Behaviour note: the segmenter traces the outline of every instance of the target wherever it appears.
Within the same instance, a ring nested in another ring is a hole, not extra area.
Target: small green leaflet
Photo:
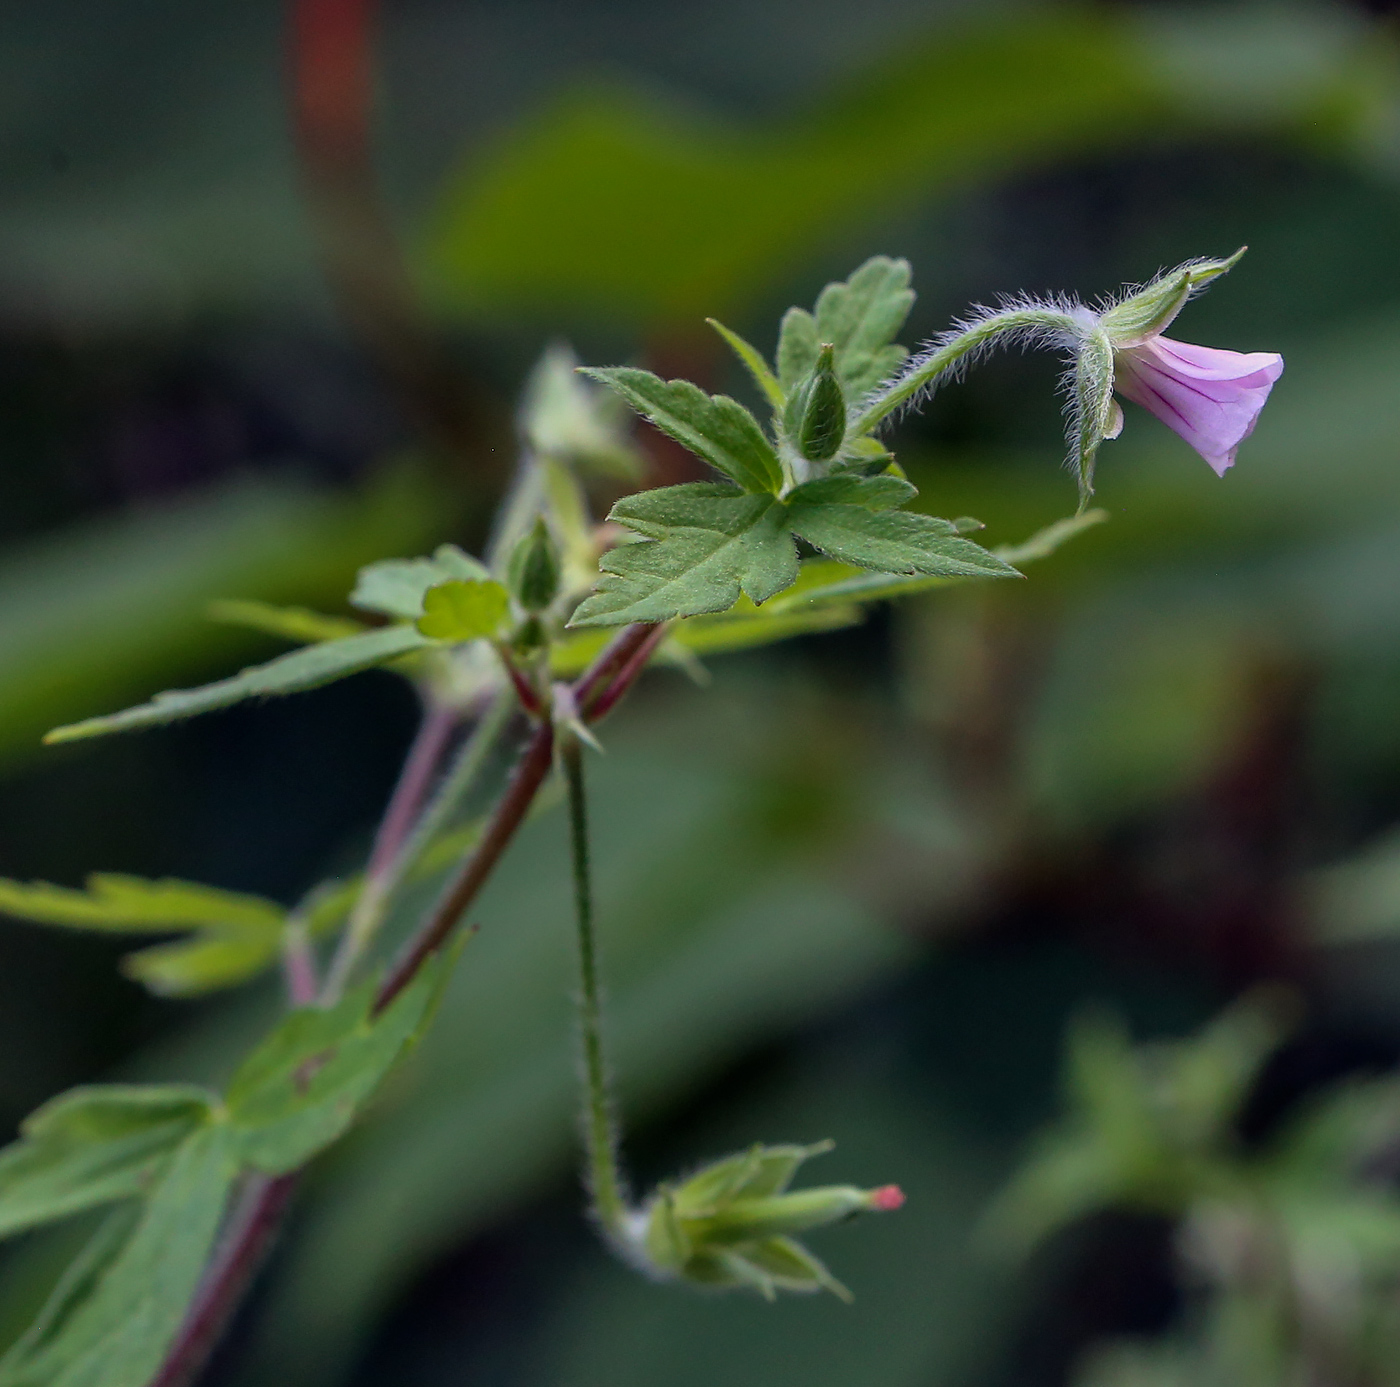
[[[22,883],[0,878],[0,913],[59,927],[114,933],[163,933],[195,931],[189,938],[160,944],[125,956],[121,969],[159,994],[188,996],[241,982],[261,972],[279,953],[286,912],[274,901],[173,879],[151,880],[116,874],[93,874],[84,891],[63,888],[44,882]]]
[[[819,504],[792,507],[789,520],[792,531],[834,559],[879,571],[945,577],[987,578],[1020,576],[1016,570],[973,541],[960,537],[951,522],[916,513],[871,510],[858,504]]]
[[[649,372],[632,367],[588,369],[584,373],[610,386],[650,422],[739,485],[745,492],[777,494],[784,484],[783,472],[775,451],[757,421],[741,404],[726,396],[710,396],[687,380],[665,381]]]
[[[835,348],[836,370],[848,402],[856,403],[896,370],[908,353],[891,341],[904,323],[916,295],[909,287],[911,271],[907,261],[878,256],[867,261],[844,283],[828,284],[817,300],[815,316],[799,308],[790,309],[783,319],[778,350],[778,375],[785,393],[794,390],[814,368],[821,345],[830,342]]]
[[[609,517],[643,534],[648,542],[620,546],[603,557],[597,591],[576,610],[571,626],[613,625],[729,611],[743,592],[758,605],[794,584],[799,575],[794,533],[836,558],[867,569],[945,577],[1015,577],[1017,571],[978,545],[961,537],[952,521],[889,511],[917,493],[906,481],[890,475],[869,478],[843,473],[796,487],[786,502],[744,495],[721,484],[690,484],[638,494],[616,503]]]
[[[410,625],[396,625],[314,645],[285,654],[266,664],[250,667],[233,677],[193,689],[166,691],[144,704],[116,713],[53,729],[43,739],[48,745],[165,724],[236,704],[250,698],[282,695],[314,688],[432,645],[432,641]]]
[[[83,1210],[144,1194],[154,1184],[173,1149],[208,1119],[214,1096],[194,1086],[107,1086],[78,1087],[48,1102],[22,1122],[20,1139],[0,1151],[0,1239]]]
[[[610,517],[649,537],[650,542],[618,546],[603,557],[597,591],[576,610],[571,626],[610,625],[724,611],[733,606],[742,592],[760,604],[794,582],[798,573],[798,554],[786,526],[786,508],[773,497],[748,495],[724,484],[693,483],[641,493],[621,500],[613,507]]]
[[[372,1013],[375,985],[366,983],[330,1009],[305,1008],[292,1013],[244,1062],[232,1080],[225,1098],[240,1158],[268,1174],[280,1174],[296,1168],[341,1136],[403,1051],[428,1021],[457,954],[456,949],[425,966],[412,984],[378,1017]]]
[[[339,639],[366,631],[365,624],[351,618],[331,616],[301,607],[281,607],[259,601],[230,599],[211,602],[207,613],[210,619],[225,624],[239,626],[282,638],[300,644],[307,644]]]
[[[422,615],[424,594],[431,588],[448,581],[480,581],[491,577],[486,568],[455,545],[443,544],[436,550],[431,558],[393,559],[376,562],[360,570],[357,583],[349,598],[352,605],[387,616],[412,621]]]
[[[123,1240],[121,1224],[107,1227],[60,1284],[33,1330],[16,1343],[0,1362],[0,1387],[131,1387],[148,1382],[157,1371],[187,1312],[218,1231],[238,1168],[230,1132],[225,1124],[211,1123],[194,1130],[175,1151]]]
[[[422,596],[423,615],[415,623],[422,634],[431,638],[455,643],[493,636],[509,614],[510,606],[509,594],[501,583],[489,580],[452,580],[429,588]]]

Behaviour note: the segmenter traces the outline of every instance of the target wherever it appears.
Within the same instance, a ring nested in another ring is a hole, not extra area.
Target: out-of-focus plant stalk
[[[561,755],[568,791],[572,867],[574,880],[580,983],[578,1008],[585,1081],[582,1123],[588,1159],[588,1181],[595,1215],[608,1236],[619,1243],[624,1239],[627,1208],[619,1166],[616,1134],[603,1047],[602,1007],[597,946],[593,914],[587,809],[581,744],[577,736],[564,733]]]
[[[375,173],[371,129],[374,104],[373,36],[378,0],[294,0],[290,7],[289,84],[299,161],[313,228],[321,247],[326,274],[349,323],[394,386],[419,431],[446,455],[463,459],[483,451],[473,446],[476,429],[463,382],[439,339],[421,313]]]

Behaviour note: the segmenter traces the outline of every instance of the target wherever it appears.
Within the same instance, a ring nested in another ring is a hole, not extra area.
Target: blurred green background
[[[748,396],[700,320],[714,314],[771,352],[778,315],[875,252],[908,256],[919,292],[910,341],[999,292],[1062,290],[1092,298],[1192,256],[1251,252],[1173,331],[1192,342],[1284,353],[1288,371],[1224,481],[1141,410],[1101,456],[1098,499],[1112,518],[1007,591],[947,590],[833,635],[715,663],[709,690],[658,672],[611,726],[597,770],[601,907],[620,1076],[640,1182],[755,1140],[837,1140],[823,1177],[903,1184],[906,1211],[819,1242],[856,1303],[719,1301],[646,1285],[609,1260],[581,1221],[573,1157],[567,896],[559,816],[533,822],[503,866],[439,1027],[354,1137],[317,1167],[263,1285],[213,1370],[219,1384],[422,1387],[446,1384],[1051,1387],[1099,1335],[1166,1326],[1179,1305],[1161,1221],[1101,1217],[1017,1270],[978,1250],[978,1216],[1050,1114],[1064,1020],[1088,1000],[1115,1004],[1141,1036],[1181,1034],[1260,978],[1291,980],[1309,1003],[1302,1031],[1265,1076],[1273,1105],[1400,1052],[1400,876],[1383,837],[1400,812],[1400,32],[1386,4],[1027,4],[822,0],[661,7],[621,0],[395,0],[382,15],[377,160],[419,298],[459,364],[476,434],[470,458],[433,456],[335,311],[317,258],[286,128],[281,8],[270,0],[8,0],[0,30],[0,874],[76,884],[89,869],[178,875],[289,900],[362,853],[415,721],[412,691],[384,673],[160,733],[41,752],[43,729],[270,655],[272,645],[203,621],[207,600],[232,595],[339,608],[358,564],[453,539],[475,548],[509,468],[512,398],[541,348],[563,334],[586,361],[640,360]],[[61,1086],[104,1075],[218,1078],[277,1004],[271,984],[214,1003],[158,1003],[114,975],[115,946],[0,922],[0,1110],[7,1125]],[[1052,359],[997,359],[900,426],[894,445],[930,511],[984,518],[991,543],[1013,542],[1073,509]],[[0,1263],[0,1329],[14,1333],[63,1249],[37,1238]]]

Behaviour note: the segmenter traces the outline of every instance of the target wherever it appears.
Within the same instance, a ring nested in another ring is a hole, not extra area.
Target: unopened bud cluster
[[[787,1187],[804,1161],[831,1148],[830,1142],[811,1146],[760,1146],[711,1164],[677,1185],[661,1185],[645,1208],[635,1216],[636,1251],[650,1271],[665,1279],[678,1279],[713,1288],[748,1288],[772,1300],[779,1291],[810,1293],[826,1289],[847,1300],[850,1294],[794,1235],[869,1211],[890,1211],[904,1203],[903,1193],[893,1184],[869,1190],[843,1185],[791,1191]]]

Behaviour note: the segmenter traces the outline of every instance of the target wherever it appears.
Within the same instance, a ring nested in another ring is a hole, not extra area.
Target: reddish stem
[[[367,869],[367,878],[377,879],[391,868],[415,824],[445,751],[458,724],[458,711],[444,704],[430,703],[426,709],[375,837]]]
[[[588,722],[600,721],[614,708],[640,675],[666,634],[666,627],[662,624],[642,628],[644,636],[625,657],[611,683],[601,691],[584,711]]]
[[[447,889],[424,928],[411,938],[390,968],[376,996],[374,1012],[382,1011],[412,980],[420,967],[446,940],[475,897],[524,818],[536,794],[551,769],[554,737],[551,723],[538,724],[483,835],[456,878]]]
[[[221,1241],[183,1325],[151,1387],[189,1387],[204,1366],[272,1246],[298,1179],[297,1173],[276,1177],[254,1174],[247,1179]]]

